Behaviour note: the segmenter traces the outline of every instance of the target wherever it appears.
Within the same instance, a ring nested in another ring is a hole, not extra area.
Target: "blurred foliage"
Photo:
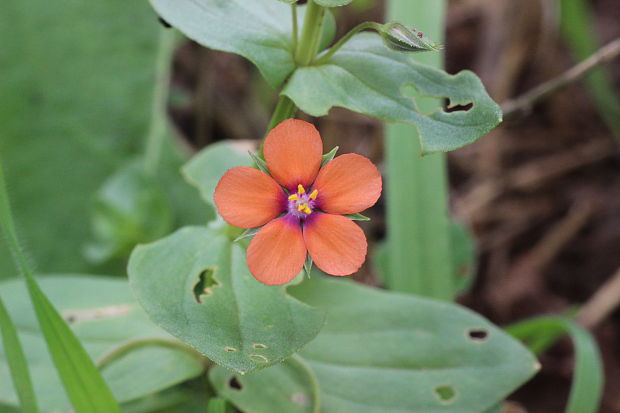
[[[91,237],[90,205],[101,185],[141,148],[149,124],[159,23],[146,2],[129,2],[114,0],[93,4],[62,0],[52,3],[39,0],[24,2],[10,0],[3,3],[0,19],[0,67],[4,68],[0,86],[0,122],[3,126],[0,143],[18,228],[37,270],[48,272],[61,271],[79,272],[93,269],[83,253],[84,246]],[[158,179],[181,224],[203,221],[214,214],[206,206],[191,202],[198,199],[180,179],[178,169],[183,159],[176,147],[166,141],[165,157]],[[0,279],[13,275],[15,271],[4,245],[0,245]],[[123,267],[117,263],[97,270],[123,273]]]

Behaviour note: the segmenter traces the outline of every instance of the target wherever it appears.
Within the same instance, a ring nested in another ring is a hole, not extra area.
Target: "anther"
[[[297,194],[293,194],[288,197],[288,200],[293,201],[297,201],[299,198]]]
[[[309,215],[313,212],[312,211],[307,204],[304,209],[304,212],[308,215]]]
[[[298,209],[299,212],[304,211],[305,207],[306,208],[308,207],[304,204],[300,204],[302,205],[299,205],[297,209]]]
[[[300,184],[298,186],[298,194],[304,194],[305,192],[305,191],[304,187]]]
[[[310,195],[309,194],[310,199],[315,200],[316,200],[316,199],[318,195],[318,190],[315,189]]]

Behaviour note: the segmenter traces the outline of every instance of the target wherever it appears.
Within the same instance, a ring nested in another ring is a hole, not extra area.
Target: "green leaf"
[[[207,413],[230,413],[231,411],[227,400],[222,398],[212,398],[211,400],[210,398],[207,408]]]
[[[473,236],[467,227],[463,224],[455,220],[451,220],[450,225],[450,233],[452,264],[454,273],[455,285],[455,295],[463,294],[467,292],[473,283],[477,267],[477,255],[475,242]]]
[[[212,205],[214,204],[213,196],[216,187],[220,179],[229,169],[239,166],[252,166],[252,161],[247,151],[253,146],[248,142],[223,141],[208,146],[192,158],[182,169],[182,173],[186,180],[200,191],[203,200]]]
[[[322,6],[327,7],[337,7],[344,6],[349,4],[354,0],[312,0],[316,3]]]
[[[300,351],[299,355],[314,372],[321,387],[322,413],[336,413],[359,412],[362,405],[365,411],[376,413],[412,412],[439,412],[478,413],[492,407],[533,375],[538,369],[538,362],[522,345],[481,317],[456,305],[395,293],[381,291],[343,280],[327,279],[316,276],[297,286],[289,288],[291,294],[306,303],[328,311],[328,321],[319,336]]]
[[[321,167],[325,166],[328,163],[335,157],[340,147],[336,146],[328,153],[323,155]]]
[[[146,173],[140,160],[134,160],[126,164],[108,179],[97,193],[94,201],[92,223],[95,240],[86,246],[85,252],[90,260],[99,264],[112,258],[122,258],[128,255],[136,244],[154,241],[167,233],[171,229],[172,221],[172,213],[165,196],[158,184]]]
[[[83,344],[90,357],[96,359],[113,349],[132,340],[150,338],[175,340],[150,322],[133,297],[125,280],[83,275],[76,276],[63,275],[59,276],[47,276],[40,280],[41,287],[71,327],[76,336]],[[172,386],[201,374],[203,370],[202,362],[190,353],[166,347],[151,346],[137,349],[110,363],[104,368],[102,373],[117,400],[121,402],[130,401]],[[29,366],[32,370],[35,389],[42,406],[51,411],[67,411],[70,406],[51,358],[47,354],[45,340],[38,326],[34,312],[27,297],[28,293],[21,281],[11,280],[0,283],[0,291],[11,313],[16,315],[15,322],[26,353]],[[17,405],[16,393],[8,386],[0,386],[0,403]],[[0,349],[0,382],[7,382],[9,375],[4,362],[7,356],[6,350]]]
[[[243,374],[281,362],[315,337],[325,321],[323,312],[312,308],[287,295],[284,288],[265,286],[252,277],[247,266],[245,249],[230,240],[224,227],[219,224],[208,227],[187,227],[158,242],[136,248],[131,256],[128,269],[131,284],[136,297],[153,321],[215,362]],[[195,287],[199,284],[206,286],[201,289]]]
[[[423,154],[453,150],[473,142],[493,129],[501,120],[501,109],[487,94],[480,80],[471,72],[465,71],[453,76],[437,69],[414,62],[409,56],[386,48],[376,33],[362,33],[357,35],[324,64],[300,68],[292,76],[281,93],[292,99],[299,108],[313,116],[325,116],[333,106],[342,107],[387,121],[415,124],[420,134],[421,149]],[[469,110],[448,113],[443,110],[437,110],[430,114],[421,113],[418,107],[420,98],[449,98],[451,106],[474,104]],[[412,90],[418,97],[407,96],[408,88]],[[357,93],[349,93],[353,89]]]
[[[217,393],[229,400],[238,408],[247,413],[270,413],[275,412],[298,413],[312,413],[320,411],[320,397],[318,385],[316,378],[310,369],[299,358],[293,357],[280,364],[246,376],[241,376],[221,367],[214,367],[209,374],[209,378]]]
[[[370,221],[370,218],[360,213],[355,213],[357,214],[352,214],[346,215],[346,217],[354,221]]]
[[[225,0],[197,0],[180,2],[176,0],[151,0],[152,5],[160,16],[191,39],[208,48],[238,54],[253,62],[272,86],[279,87],[295,68],[292,52],[292,38],[291,9],[289,5],[274,0]]]
[[[10,317],[1,297],[0,298],[0,330],[2,341],[2,346],[6,355],[6,361],[8,365],[13,383],[13,385],[19,401],[18,405],[24,413],[35,413],[39,411],[30,373],[21,343],[18,336],[16,328]]]
[[[4,157],[18,226],[30,249],[29,254],[41,271],[85,271],[91,266],[80,252],[90,236],[87,202],[110,173],[140,145],[148,127],[153,71],[159,25],[145,2],[127,2],[123,0],[109,0],[89,5],[71,0],[58,0],[53,3],[39,0],[25,2],[15,1],[3,2],[0,17],[0,65],[3,69],[0,81],[0,122],[2,129],[0,152]],[[15,274],[15,270],[4,247],[0,246],[0,279]]]
[[[604,381],[602,362],[599,350],[596,342],[589,332],[578,325],[572,320],[560,317],[542,317],[536,319],[525,321],[509,327],[507,331],[517,338],[527,342],[531,340],[536,344],[538,336],[542,336],[545,340],[550,331],[561,330],[565,333],[570,335],[574,345],[575,357],[575,370],[568,404],[565,413],[595,413],[599,411]]]

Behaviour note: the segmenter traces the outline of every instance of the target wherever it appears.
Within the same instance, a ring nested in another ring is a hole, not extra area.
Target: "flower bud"
[[[384,42],[388,48],[401,52],[412,52],[435,51],[443,49],[443,45],[433,42],[420,31],[415,29],[411,29],[401,23],[393,22],[385,24],[380,27],[379,32]]]

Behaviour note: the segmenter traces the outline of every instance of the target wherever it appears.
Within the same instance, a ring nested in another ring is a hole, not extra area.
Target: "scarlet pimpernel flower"
[[[380,196],[382,189],[382,182],[380,173],[370,160],[358,154],[345,154],[335,158],[322,167],[323,144],[320,134],[313,125],[304,121],[291,119],[281,123],[270,132],[264,143],[264,155],[269,174],[250,167],[238,167],[228,170],[217,185],[214,197],[219,213],[228,224],[242,228],[255,228],[263,226],[252,240],[246,252],[249,270],[257,280],[268,285],[288,284],[302,269],[308,253],[317,267],[329,274],[337,276],[351,275],[359,269],[365,260],[367,249],[366,237],[361,228],[345,215],[358,213],[374,205]]]

